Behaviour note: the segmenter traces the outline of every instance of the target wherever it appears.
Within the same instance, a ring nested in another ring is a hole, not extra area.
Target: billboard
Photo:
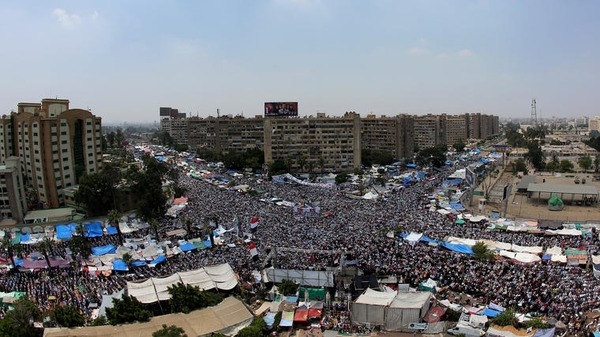
[[[264,107],[264,116],[298,116],[298,102],[265,102]]]

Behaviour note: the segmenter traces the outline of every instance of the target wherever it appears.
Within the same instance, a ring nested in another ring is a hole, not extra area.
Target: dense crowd
[[[589,268],[550,262],[525,265],[506,260],[476,261],[470,256],[449,251],[443,248],[422,243],[411,244],[386,234],[392,230],[421,233],[435,240],[440,240],[449,235],[466,238],[494,240],[528,246],[583,248],[592,253],[600,252],[598,237],[568,237],[486,230],[486,221],[458,226],[445,215],[430,211],[430,195],[453,170],[449,169],[431,173],[429,177],[410,187],[391,192],[384,198],[369,200],[350,198],[339,187],[327,188],[284,183],[278,184],[255,178],[236,178],[235,183],[266,191],[260,196],[225,189],[182,174],[179,182],[187,189],[188,205],[175,219],[161,218],[160,236],[167,240],[166,232],[179,228],[186,228],[185,220],[193,222],[193,230],[188,237],[200,237],[207,222],[212,219],[228,229],[239,223],[239,241],[231,233],[224,237],[237,246],[220,245],[214,248],[175,255],[156,267],[137,267],[124,274],[98,275],[70,268],[29,273],[13,272],[0,276],[0,291],[26,291],[44,310],[55,304],[69,304],[89,313],[89,303],[99,301],[102,295],[113,293],[125,287],[127,280],[139,280],[152,276],[162,276],[220,263],[229,263],[244,281],[254,282],[252,271],[259,269],[270,251],[277,248],[269,263],[281,269],[321,270],[329,266],[339,265],[343,259],[354,259],[363,271],[396,276],[400,280],[415,287],[430,277],[449,293],[463,293],[471,295],[482,303],[492,303],[523,312],[535,312],[562,320],[574,334],[583,330],[583,313],[600,307],[600,281],[595,278]],[[306,205],[319,205],[321,213],[328,212],[332,216],[297,216],[290,208],[269,202],[274,197]],[[116,235],[93,239],[93,245],[119,244]],[[250,239],[257,245],[259,260],[253,260],[243,239]],[[57,243],[51,252],[55,255],[66,256],[66,243]],[[152,235],[151,228],[125,235],[131,238]],[[252,217],[259,217],[259,224],[255,231],[251,231],[249,222]]]

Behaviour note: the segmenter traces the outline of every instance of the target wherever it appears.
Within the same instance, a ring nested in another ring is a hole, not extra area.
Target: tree
[[[125,295],[120,299],[113,299],[113,308],[106,308],[106,314],[107,318],[112,325],[131,323],[136,321],[141,322],[149,321],[152,314],[149,310],[145,309],[142,303],[133,296]]]
[[[97,326],[108,325],[109,323],[105,316],[98,316],[96,319],[92,320],[91,325],[92,326]]]
[[[600,154],[596,154],[594,161],[594,169],[595,173],[596,173],[600,172]]]
[[[279,291],[284,295],[290,295],[295,294],[298,288],[298,286],[294,281],[286,279],[282,279],[281,283],[278,286]]]
[[[514,326],[516,325],[518,321],[515,315],[515,310],[511,308],[507,310],[506,310],[493,319],[492,322],[493,323],[500,326],[507,326],[511,325]]]
[[[165,324],[163,324],[161,329],[157,331],[152,334],[152,337],[187,337],[187,334],[185,334],[185,330],[182,328],[175,325],[168,326]]]
[[[572,172],[574,168],[574,165],[570,160],[566,159],[565,159],[560,161],[559,170],[560,172],[564,172],[564,173],[568,172]]]
[[[74,256],[78,256],[84,260],[88,259],[92,252],[92,246],[90,242],[82,235],[77,235],[72,238],[67,244],[71,250]],[[84,226],[79,226],[82,227]]]
[[[339,185],[345,183],[349,180],[349,177],[347,173],[343,172],[341,173],[336,175],[335,179],[336,185]]]
[[[85,323],[85,318],[80,311],[70,306],[59,306],[54,308],[52,312],[52,316],[58,325],[64,327],[73,328],[71,327],[83,326]]]
[[[545,164],[543,152],[538,142],[534,140],[528,143],[527,146],[528,152],[524,156],[533,166],[537,171],[543,170]]]
[[[465,149],[466,144],[462,138],[460,139],[459,139],[452,145],[455,150],[457,153],[461,153],[464,152],[464,147]]]
[[[51,266],[48,252],[51,250],[52,246],[53,246],[52,241],[49,237],[45,237],[43,241],[42,241],[37,244],[37,248],[41,250],[46,261],[48,269],[49,268],[50,270]]]
[[[515,173],[518,172],[524,172],[526,175],[528,171],[527,166],[523,158],[518,158],[515,162]]]
[[[6,251],[7,255],[7,256],[10,260],[13,268],[15,267],[14,256],[14,251],[12,241],[10,235],[9,236],[7,231],[7,234],[3,237],[1,242],[0,243],[0,248],[5,251]]]
[[[108,212],[108,219],[109,223],[113,225],[116,228],[120,243],[122,245],[124,241],[122,232],[121,232],[119,224],[119,220],[121,219],[122,215],[118,210],[114,209],[113,209]]]
[[[589,155],[585,155],[578,158],[578,164],[586,173],[592,166],[592,159]]]
[[[75,200],[77,204],[85,207],[88,216],[98,216],[107,214],[108,210],[115,207],[116,203],[116,198],[117,186],[121,178],[121,173],[120,169],[113,165],[105,164],[101,171],[97,173],[84,174],[79,181],[79,187],[75,194]]]
[[[155,218],[148,220],[148,223],[153,230],[155,235],[155,239],[160,242],[160,238],[158,230],[160,228],[160,224]]]
[[[1,321],[0,328],[0,337],[28,337],[37,335],[32,324],[34,320],[40,313],[37,305],[27,298],[23,297],[15,301],[13,305],[14,309],[7,312]]]
[[[148,155],[141,157],[144,164],[145,170],[139,170],[134,168],[129,171],[128,175],[132,182],[131,190],[138,197],[137,214],[143,219],[147,221],[158,218],[164,215],[166,208],[166,204],[167,198],[162,189],[162,179],[167,173],[169,169],[167,165]]]
[[[171,311],[174,313],[179,312],[188,313],[192,311],[206,307],[213,306],[221,303],[223,299],[223,295],[216,293],[201,290],[198,286],[193,286],[188,284],[178,283],[168,287],[168,291],[171,296],[170,303]]]
[[[489,249],[487,245],[483,242],[480,241],[475,244],[472,248],[474,254],[474,258],[477,260],[483,260],[488,261],[493,259],[495,255],[493,251]]]
[[[443,144],[437,145],[433,147],[427,148],[422,150],[417,154],[416,161],[420,166],[432,165],[434,167],[442,167],[444,164],[445,166],[447,146]]]

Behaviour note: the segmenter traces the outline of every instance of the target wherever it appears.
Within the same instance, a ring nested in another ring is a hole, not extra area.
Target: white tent
[[[197,270],[173,274],[165,278],[151,278],[145,281],[139,283],[133,282],[127,282],[127,289],[129,294],[135,297],[142,303],[152,303],[161,300],[167,300],[171,298],[167,288],[178,283],[190,284],[195,286],[199,286],[201,289],[206,290],[217,288],[223,290],[229,290],[234,288],[237,284],[237,278],[229,264],[220,264],[222,265],[208,266]]]
[[[431,292],[402,292],[397,294],[387,309],[385,319],[385,329],[389,331],[397,331],[408,325],[409,323],[418,322],[425,316],[430,307],[430,299],[432,296]]]
[[[358,323],[369,323],[375,325],[385,325],[385,312],[386,308],[393,301],[397,294],[397,292],[379,292],[368,288],[363,294],[359,296],[352,306],[351,315],[352,313],[352,321]]]

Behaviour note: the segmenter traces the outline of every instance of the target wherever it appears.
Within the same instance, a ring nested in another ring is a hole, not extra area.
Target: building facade
[[[355,113],[347,113],[341,117],[328,117],[319,112],[316,117],[289,118],[281,117],[268,117],[264,119],[264,151],[265,163],[272,163],[278,160],[284,161],[288,166],[295,170],[305,171],[319,170],[320,172],[331,171],[337,172],[344,171],[350,171],[361,166],[360,121],[360,116]]]
[[[25,188],[36,197],[38,201],[46,207],[52,208],[64,205],[64,196],[63,189],[76,185],[83,174],[88,173],[95,173],[100,170],[102,162],[102,145],[101,118],[97,117],[87,110],[79,109],[69,109],[69,100],[57,99],[45,99],[40,103],[19,103],[17,112],[13,112],[10,116],[4,116],[0,121],[0,138],[3,142],[0,147],[2,149],[0,161],[4,161],[9,156],[19,157],[21,169],[25,178]]]
[[[284,160],[294,169],[306,171],[317,168],[323,171],[351,170],[360,166],[360,150],[365,149],[386,151],[392,153],[396,159],[411,159],[415,151],[442,144],[451,145],[460,140],[466,141],[476,136],[478,140],[499,133],[499,121],[497,116],[477,114],[448,115],[444,114],[418,116],[403,114],[391,117],[370,115],[362,118],[355,112],[348,112],[342,117],[330,117],[318,112],[316,117],[264,117],[259,115],[251,118],[224,116],[200,118],[196,117],[184,118],[178,112],[174,113],[161,109],[161,125],[179,143],[222,153],[241,152],[253,148],[264,150],[266,163],[271,163],[276,160]],[[180,129],[173,127],[174,123],[181,123]]]
[[[0,221],[4,219],[13,219],[17,221],[17,223],[22,223],[27,209],[27,201],[24,184],[19,158],[14,156],[5,159],[4,164],[0,164]]]

